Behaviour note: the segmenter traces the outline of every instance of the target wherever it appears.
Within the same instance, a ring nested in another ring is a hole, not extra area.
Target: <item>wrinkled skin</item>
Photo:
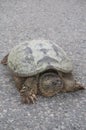
[[[36,95],[39,94],[41,94],[47,97],[53,96],[58,93],[63,92],[71,92],[79,90],[83,90],[85,88],[80,84],[75,82],[74,78],[73,77],[72,73],[67,73],[57,72],[54,70],[49,70],[47,71],[37,75],[30,77],[22,77],[16,76],[14,75],[13,77],[15,81],[16,85],[17,88],[20,93],[21,98],[23,103],[34,103],[37,99]],[[2,64],[7,65],[7,61],[8,57],[9,54],[7,54],[3,59],[1,62]]]

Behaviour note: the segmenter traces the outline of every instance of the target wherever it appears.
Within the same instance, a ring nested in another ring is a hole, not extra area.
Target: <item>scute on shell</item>
[[[71,61],[66,54],[62,48],[60,47],[55,43],[51,41],[47,40],[29,40],[31,41],[26,41],[20,44],[15,46],[11,51],[8,57],[8,65],[9,67],[13,72],[14,73],[22,77],[32,76],[39,73],[44,71],[48,69],[53,69],[61,71],[67,73],[72,71],[72,65]]]

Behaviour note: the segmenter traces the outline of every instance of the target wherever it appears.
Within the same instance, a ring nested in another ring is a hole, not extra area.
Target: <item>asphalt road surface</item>
[[[76,80],[81,82],[86,87],[86,0],[0,0],[0,61],[4,55],[8,53],[11,49],[14,46],[20,42],[31,39],[36,39],[41,38],[48,39],[52,40],[61,46],[67,53],[72,60],[74,65],[74,70],[73,72]],[[51,98],[46,98],[38,95],[38,100],[35,104],[31,105],[25,105],[21,104],[19,94],[15,87],[14,82],[7,68],[0,64],[0,130],[86,130],[86,91],[80,91],[73,93],[59,94]]]

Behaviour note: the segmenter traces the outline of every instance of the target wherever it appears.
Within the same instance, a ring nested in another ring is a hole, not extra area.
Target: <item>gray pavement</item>
[[[11,48],[20,42],[31,39],[36,39],[41,38],[50,39],[54,41],[62,47],[67,53],[72,60],[74,65],[74,72],[75,78],[79,81],[84,85],[86,85],[86,0],[30,0],[0,0],[0,61],[4,55],[9,52]],[[47,98],[39,96],[36,104],[30,105],[25,105],[21,104],[19,94],[15,87],[14,82],[7,68],[1,65],[0,66],[0,130],[86,130],[86,91],[80,91],[73,93],[60,94],[55,96],[51,98]]]

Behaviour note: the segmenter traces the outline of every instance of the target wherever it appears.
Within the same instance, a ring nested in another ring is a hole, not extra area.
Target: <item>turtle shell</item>
[[[19,76],[23,77],[32,76],[44,71],[48,70],[49,69],[54,69],[58,71],[58,70],[63,72],[67,73],[72,71],[72,65],[71,61],[67,56],[63,49],[60,47],[55,43],[51,41],[47,40],[29,40],[31,41],[26,41],[20,44],[15,46],[11,51],[9,54],[8,59],[8,64],[9,68],[13,71],[13,73],[18,75]]]

